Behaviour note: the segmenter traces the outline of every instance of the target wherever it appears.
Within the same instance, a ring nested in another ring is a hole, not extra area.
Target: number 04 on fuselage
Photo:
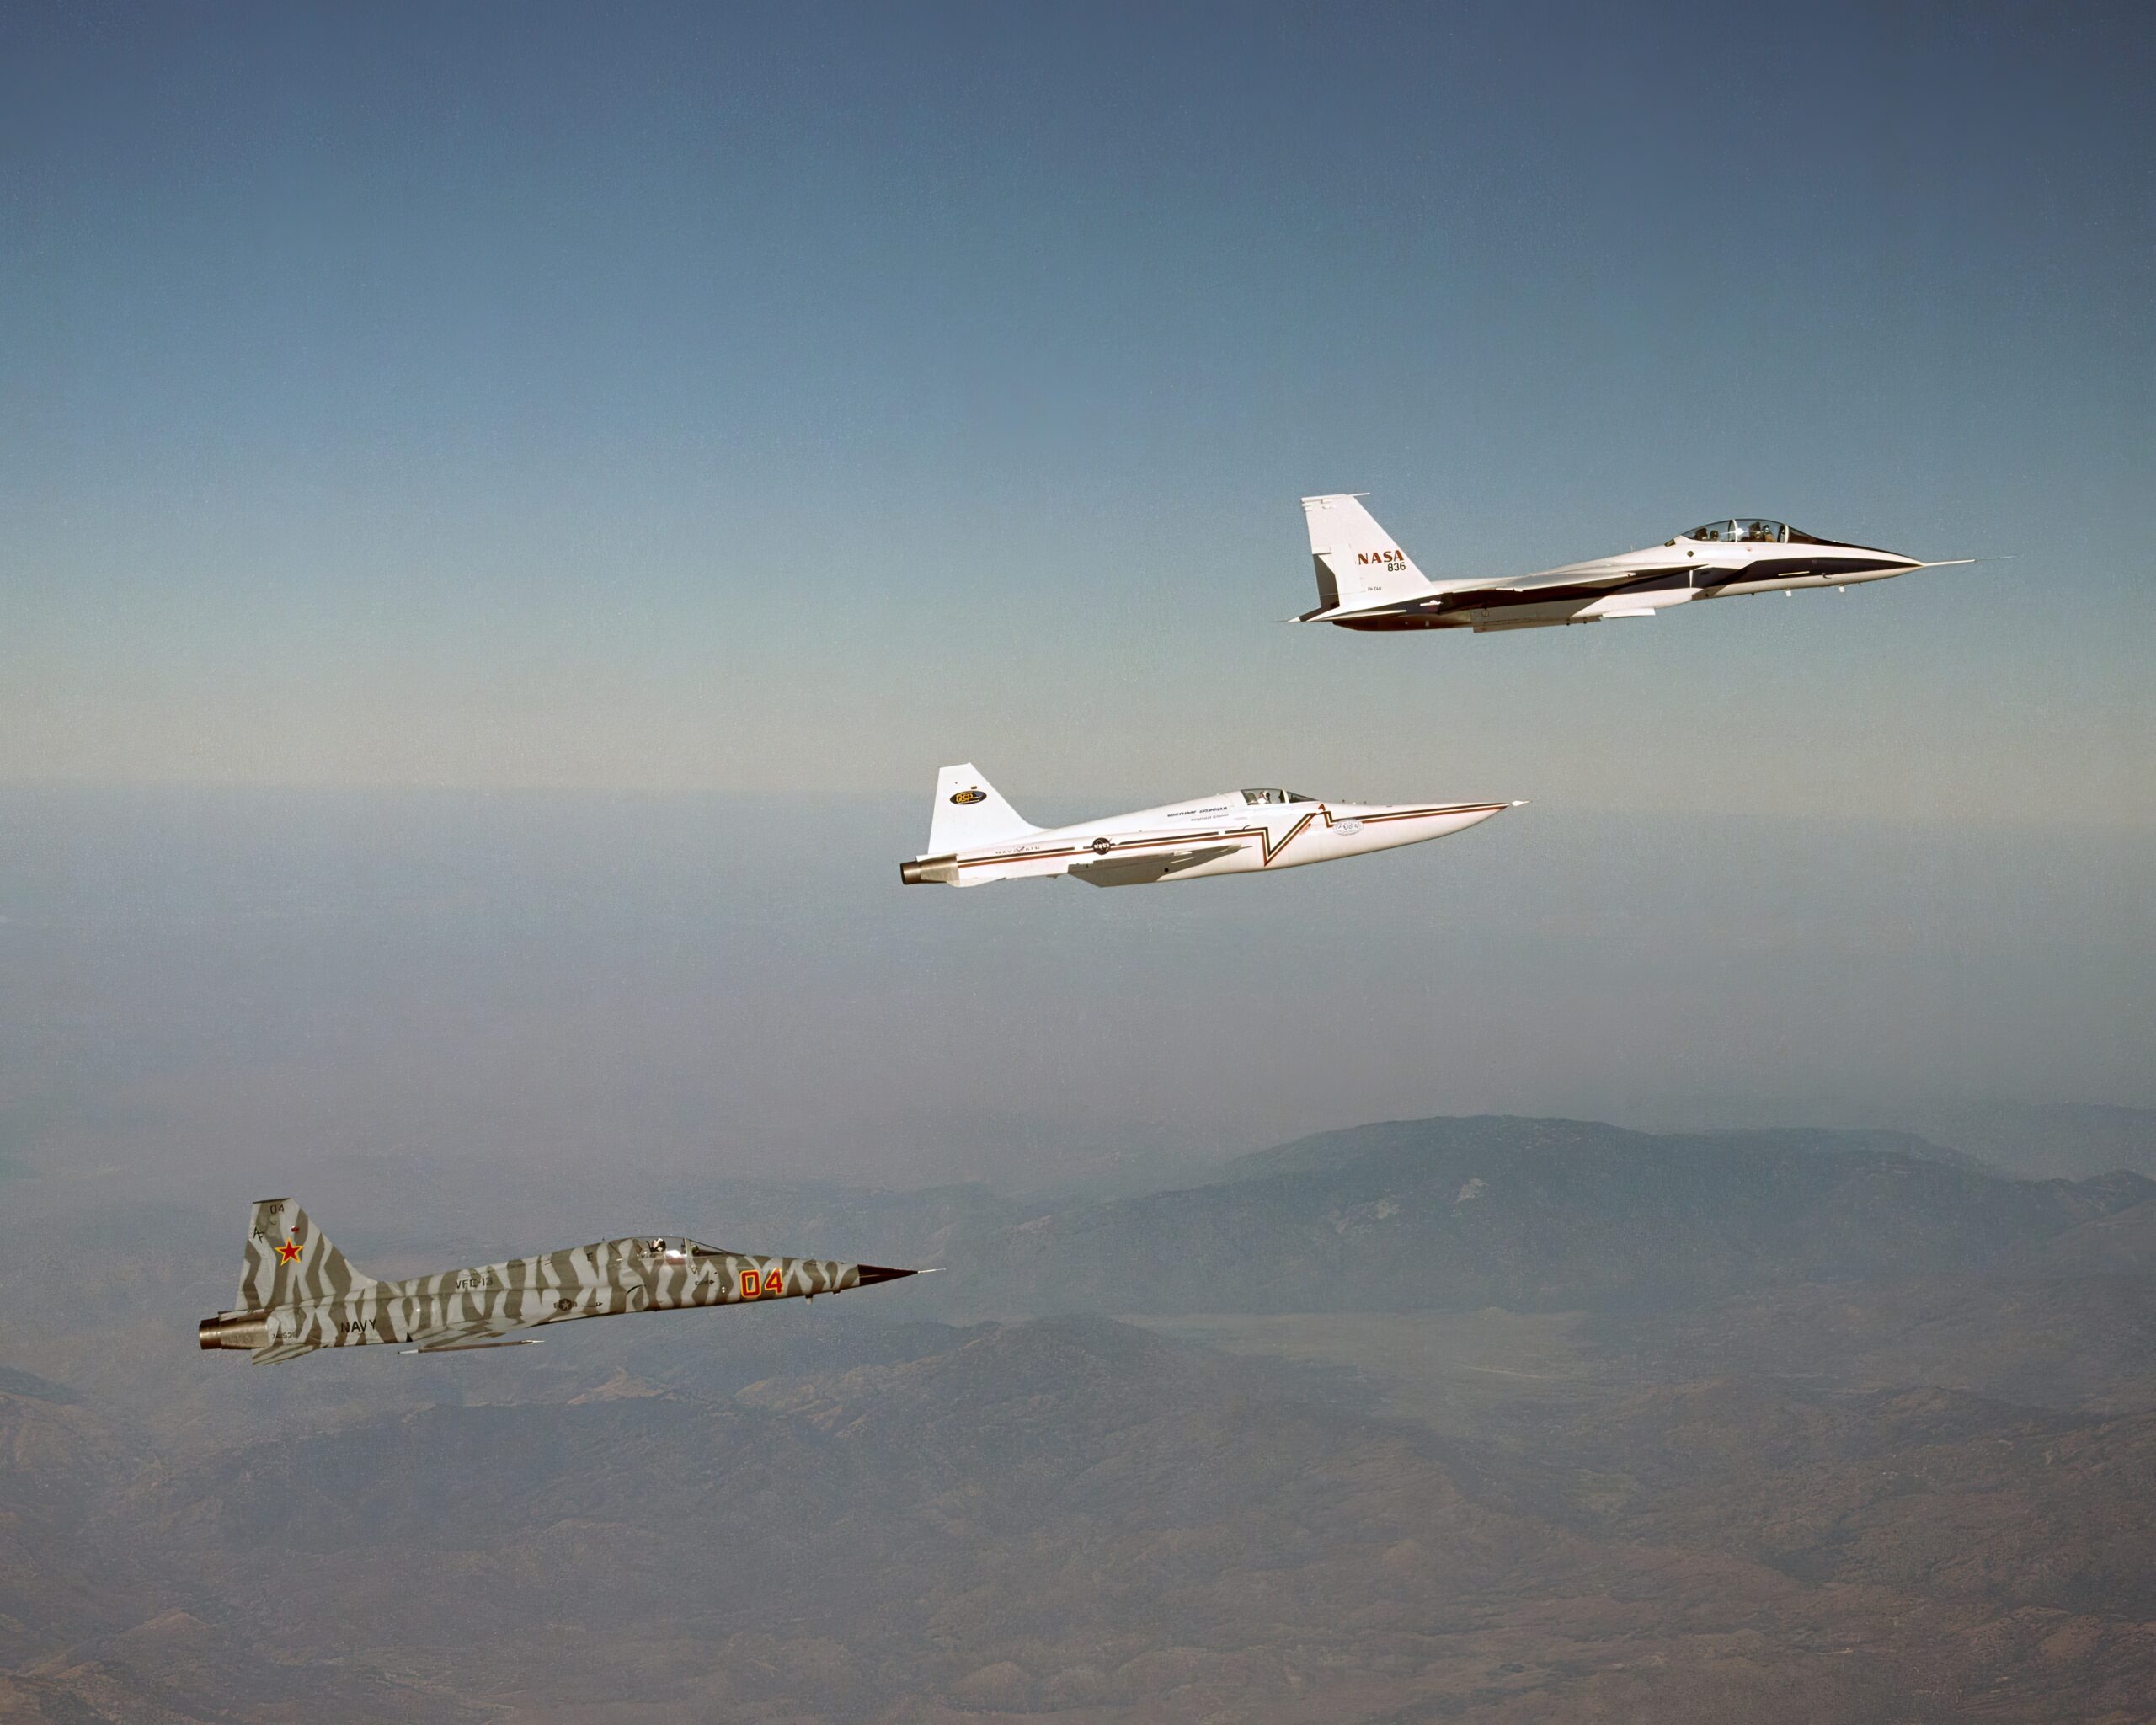
[[[900,865],[903,882],[970,886],[999,880],[1066,875],[1101,887],[1139,884],[1282,869],[1412,844],[1460,831],[1518,804],[1497,802],[1377,804],[1331,802],[1275,788],[1230,791],[1062,827],[1041,829],[1024,821],[970,763],[944,767],[938,775],[928,852]]]

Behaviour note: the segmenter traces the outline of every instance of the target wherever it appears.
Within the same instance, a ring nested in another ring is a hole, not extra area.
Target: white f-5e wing
[[[1067,871],[1071,877],[1100,887],[1154,884],[1177,873],[1233,854],[1241,846],[1228,844],[1106,858],[1102,861],[1073,863]]]

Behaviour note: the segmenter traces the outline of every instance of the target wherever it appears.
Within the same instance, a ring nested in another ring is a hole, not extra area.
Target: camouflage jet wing
[[[1101,887],[1156,883],[1167,876],[1231,854],[1242,846],[1230,844],[1151,853],[1071,865],[1067,873],[1072,877]]]
[[[533,1321],[499,1311],[476,1315],[433,1328],[415,1332],[409,1339],[412,1345],[401,1351],[410,1354],[454,1351],[489,1347],[538,1345],[536,1338],[507,1339],[514,1330],[533,1327]]]

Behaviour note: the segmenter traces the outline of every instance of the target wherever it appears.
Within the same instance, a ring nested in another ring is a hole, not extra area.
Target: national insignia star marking
[[[302,1249],[296,1242],[289,1239],[276,1249],[279,1261],[283,1263],[291,1263],[302,1258]]]

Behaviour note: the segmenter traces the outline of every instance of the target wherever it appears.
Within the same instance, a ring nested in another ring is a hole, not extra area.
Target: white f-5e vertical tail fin
[[[942,768],[938,774],[927,855],[939,855],[993,846],[1027,836],[1041,830],[1024,821],[970,762]]]
[[[1311,619],[1337,609],[1352,609],[1412,597],[1428,590],[1432,585],[1414,563],[1382,529],[1360,502],[1358,493],[1302,498],[1321,601]]]

